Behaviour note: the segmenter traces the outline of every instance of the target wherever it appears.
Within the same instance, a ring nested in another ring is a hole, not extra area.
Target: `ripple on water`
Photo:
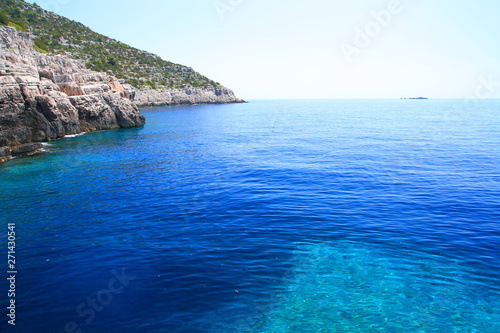
[[[493,282],[490,277],[489,287],[471,278],[475,272],[461,265],[456,261],[435,256],[413,253],[391,252],[369,245],[345,241],[300,246],[292,260],[295,266],[284,277],[284,290],[274,295],[272,302],[241,322],[241,331],[257,332],[492,332],[498,332],[500,328],[500,291],[492,289]]]

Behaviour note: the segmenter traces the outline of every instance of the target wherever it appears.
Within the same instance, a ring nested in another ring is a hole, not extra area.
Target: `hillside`
[[[120,42],[97,33],[80,23],[68,19],[21,0],[0,0],[0,25],[10,25],[22,31],[28,31],[36,35],[35,47],[39,52],[60,55],[70,58],[82,60],[88,68],[95,71],[104,72],[122,79],[139,89],[186,89],[190,88],[213,89],[223,88],[220,84],[211,80],[195,71],[191,68],[164,60],[156,55],[134,48]]]

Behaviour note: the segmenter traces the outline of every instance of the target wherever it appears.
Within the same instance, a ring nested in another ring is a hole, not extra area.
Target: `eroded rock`
[[[33,48],[33,36],[10,27],[0,26],[0,161],[4,161],[12,155],[23,155],[38,151],[41,147],[41,142],[60,138],[68,134],[116,128],[142,126],[145,121],[138,108],[131,100],[134,96],[134,90],[130,87],[124,88],[118,79],[107,74],[89,70],[79,61],[52,55],[47,55],[36,52]]]
[[[244,100],[237,98],[232,90],[225,88],[189,88],[185,89],[175,89],[153,90],[148,90],[136,91],[133,97],[133,101],[139,106],[159,106],[168,105],[191,104],[210,104],[233,103],[244,103]]]

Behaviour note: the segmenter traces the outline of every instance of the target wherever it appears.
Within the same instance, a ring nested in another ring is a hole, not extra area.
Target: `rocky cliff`
[[[151,90],[140,90],[136,91],[133,100],[139,106],[159,106],[168,105],[191,104],[210,104],[233,103],[245,103],[242,99],[237,98],[234,94],[232,90],[225,88],[188,88],[184,89],[173,89]]]
[[[130,87],[123,87],[117,78],[104,73],[89,70],[81,62],[53,55],[47,55],[36,52],[33,48],[33,36],[10,27],[0,25],[0,161],[4,161],[12,156],[32,153],[41,148],[43,142],[59,138],[69,134],[99,130],[140,126],[146,121],[133,102],[134,92]]]

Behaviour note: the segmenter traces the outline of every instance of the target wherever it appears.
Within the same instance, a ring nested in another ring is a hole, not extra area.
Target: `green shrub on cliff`
[[[34,41],[34,48],[39,52],[47,54],[51,52],[48,51],[48,47],[45,43],[44,39],[39,37],[36,37]]]
[[[30,4],[20,0],[0,0],[0,11],[5,13],[7,21],[18,25],[20,30],[26,28],[37,36],[34,47],[41,52],[47,52],[63,55],[67,57],[83,60],[89,69],[103,71],[125,80],[138,88],[154,88],[221,87],[221,85],[196,72],[191,68],[164,60],[155,55],[129,46],[125,44],[97,33],[82,24],[44,10],[35,4]]]
[[[0,24],[2,25],[6,25],[11,26],[21,31],[27,31],[27,29],[24,23],[20,21],[11,19],[10,20],[4,12],[0,12]]]
[[[107,63],[111,66],[116,66],[117,64],[117,63],[116,59],[112,56],[110,57],[108,57],[108,59]]]
[[[15,28],[20,31],[26,31],[26,29],[21,25],[17,23],[11,21],[8,25]]]
[[[9,21],[6,15],[4,14],[6,13],[0,12],[0,24],[3,25],[8,25]]]

